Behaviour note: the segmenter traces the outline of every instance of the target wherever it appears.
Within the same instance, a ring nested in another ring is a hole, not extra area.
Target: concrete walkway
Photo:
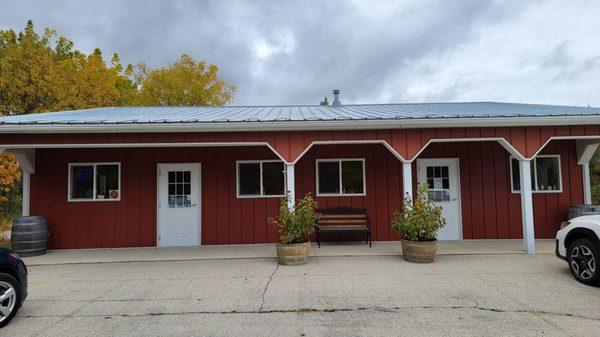
[[[52,250],[41,256],[23,258],[28,266],[43,265],[97,263],[171,261],[260,258],[273,258],[277,256],[273,244],[257,244],[255,245],[223,245],[194,247],[148,248],[87,249],[83,250]],[[438,254],[443,255],[479,255],[502,254],[527,254],[522,249],[522,240],[463,240],[459,241],[439,241]],[[311,256],[324,257],[355,256],[390,256],[402,254],[400,242],[373,242],[373,247],[359,243],[323,243],[320,249],[314,243]],[[537,254],[554,253],[554,240],[536,240]]]

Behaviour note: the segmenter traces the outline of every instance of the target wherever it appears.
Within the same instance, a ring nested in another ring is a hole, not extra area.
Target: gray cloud
[[[78,48],[88,52],[99,46],[107,55],[118,51],[123,62],[134,63],[142,60],[153,66],[161,66],[186,53],[218,65],[224,78],[238,86],[235,104],[315,104],[334,88],[341,88],[344,103],[366,103],[485,100],[557,103],[579,105],[589,104],[600,105],[600,42],[599,3],[589,1],[572,1],[567,5],[561,1],[484,1],[474,0],[452,1],[231,1],[55,1],[22,1],[5,3],[0,14],[0,28],[22,29],[27,19],[32,19],[38,28],[51,27],[73,40]]]

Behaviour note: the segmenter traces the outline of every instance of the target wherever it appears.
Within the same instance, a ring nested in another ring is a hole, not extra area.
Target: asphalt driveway
[[[30,268],[30,296],[19,314],[8,327],[0,330],[1,336],[130,336],[248,335],[273,336],[456,335],[555,336],[578,335],[585,336],[600,335],[600,289],[579,284],[569,275],[567,265],[549,253],[535,256],[507,254],[504,255],[443,256],[433,265],[410,264],[395,256],[357,257],[314,257],[309,265],[296,267],[278,266],[274,259],[245,259],[85,264],[34,266]]]

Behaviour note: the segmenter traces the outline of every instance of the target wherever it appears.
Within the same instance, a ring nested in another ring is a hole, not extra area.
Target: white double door
[[[454,158],[440,158],[436,159],[417,159],[418,180],[419,184],[428,183],[429,198],[437,205],[442,207],[442,215],[446,221],[446,226],[437,232],[437,236],[438,240],[458,240],[462,239],[462,228],[460,210],[460,199],[459,170],[458,159]]]
[[[158,191],[157,196],[158,218],[158,246],[162,247],[175,246],[195,246],[199,245],[200,239],[200,173],[201,167],[199,163],[189,163],[181,164],[158,164]]]

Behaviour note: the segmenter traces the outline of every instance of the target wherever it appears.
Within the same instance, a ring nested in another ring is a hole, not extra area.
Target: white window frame
[[[68,202],[102,202],[121,201],[121,192],[122,188],[121,181],[121,162],[74,162],[68,164],[68,190],[67,192]],[[119,197],[115,199],[108,198],[102,199],[96,198],[96,167],[99,165],[116,165],[118,168],[118,185]],[[72,167],[76,166],[93,166],[93,198],[84,199],[82,198],[72,198],[71,195]]]
[[[241,199],[246,198],[279,198],[284,197],[287,189],[286,168],[285,163],[281,160],[273,159],[275,160],[240,160],[236,161],[236,196]],[[284,171],[284,194],[278,195],[264,195],[263,176],[263,163],[271,163],[273,162],[281,163],[283,167]],[[260,194],[246,195],[240,195],[240,181],[239,170],[240,164],[260,164]]]
[[[329,197],[352,196],[366,196],[366,171],[365,158],[328,158],[326,159],[316,159],[315,163],[316,189],[316,195],[319,197]],[[362,162],[363,188],[363,193],[343,193],[342,178],[342,162],[346,162],[349,161],[358,161]],[[319,162],[338,162],[339,170],[339,183],[340,193],[319,193]]]
[[[561,158],[559,154],[548,154],[546,155],[538,155],[533,158],[531,168],[533,172],[533,177],[534,179],[532,189],[532,193],[563,193],[562,171]],[[537,190],[537,158],[557,158],[558,162],[559,183],[560,189],[558,190]],[[519,194],[522,192],[514,190],[512,163],[513,159],[519,161],[516,157],[510,156],[509,157],[510,185],[511,193],[515,194]]]

